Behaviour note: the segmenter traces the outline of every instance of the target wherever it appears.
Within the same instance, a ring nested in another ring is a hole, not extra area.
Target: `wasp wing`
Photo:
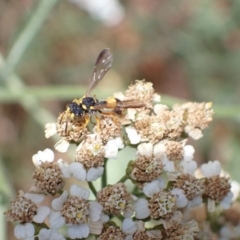
[[[111,53],[109,49],[107,48],[103,50],[102,50],[99,55],[96,61],[93,71],[92,77],[86,93],[85,96],[89,96],[90,92],[95,88],[107,72],[111,67],[112,66],[113,58]]]
[[[147,106],[144,103],[138,100],[125,100],[123,101],[110,102],[104,101],[100,102],[96,105],[91,108],[94,110],[108,109],[121,108],[141,108]]]

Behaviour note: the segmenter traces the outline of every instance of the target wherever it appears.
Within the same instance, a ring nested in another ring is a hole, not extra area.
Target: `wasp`
[[[67,105],[67,109],[61,117],[60,124],[66,114],[68,119],[67,118],[65,129],[65,133],[67,134],[68,125],[68,121],[73,121],[74,119],[83,120],[86,126],[91,115],[98,113],[105,114],[110,114],[121,115],[125,109],[130,108],[140,108],[145,107],[145,104],[136,99],[130,100],[120,100],[116,98],[112,97],[108,97],[105,101],[98,101],[95,97],[91,97],[90,95],[92,91],[99,83],[103,78],[110,68],[111,68],[113,60],[112,54],[108,48],[101,51],[95,63],[91,79],[87,90],[85,94],[82,98],[78,99],[74,99],[72,102]]]

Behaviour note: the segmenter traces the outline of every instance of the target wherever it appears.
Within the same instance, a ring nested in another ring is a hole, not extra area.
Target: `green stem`
[[[96,189],[93,183],[92,182],[88,182],[88,185],[95,197],[96,197],[97,193]]]
[[[109,159],[105,159],[104,171],[101,179],[101,188],[104,189],[102,188],[106,187],[107,183],[107,160]]]
[[[39,30],[49,15],[50,12],[55,5],[58,1],[59,0],[41,0],[38,5],[36,9],[33,13],[26,26],[19,36],[8,55],[6,59],[6,63],[4,68],[1,74],[2,80],[3,81],[7,81],[9,76],[12,74],[15,68],[20,61],[24,53]]]
[[[123,182],[121,183],[123,183],[128,179],[128,175],[125,174],[117,183]]]

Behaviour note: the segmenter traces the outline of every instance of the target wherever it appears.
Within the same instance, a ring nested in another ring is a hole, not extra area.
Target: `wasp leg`
[[[97,132],[100,132],[100,119],[97,115],[96,117],[96,120]]]

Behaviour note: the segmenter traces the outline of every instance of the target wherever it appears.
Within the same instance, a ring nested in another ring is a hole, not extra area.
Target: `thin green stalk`
[[[122,182],[123,183],[128,179],[128,175],[125,174],[118,182],[118,183]]]
[[[90,189],[96,198],[97,193],[96,189],[92,182],[88,182],[88,185]]]
[[[2,79],[0,80],[4,81],[7,81],[9,76],[12,74],[15,68],[20,61],[24,53],[39,30],[49,15],[52,9],[58,1],[59,0],[41,0],[38,5],[36,9],[33,13],[26,26],[19,36],[9,53],[6,59],[6,62],[1,74]]]
[[[109,159],[105,159],[104,170],[101,180],[101,188],[104,189],[102,188],[106,187],[107,183],[107,160]]]

